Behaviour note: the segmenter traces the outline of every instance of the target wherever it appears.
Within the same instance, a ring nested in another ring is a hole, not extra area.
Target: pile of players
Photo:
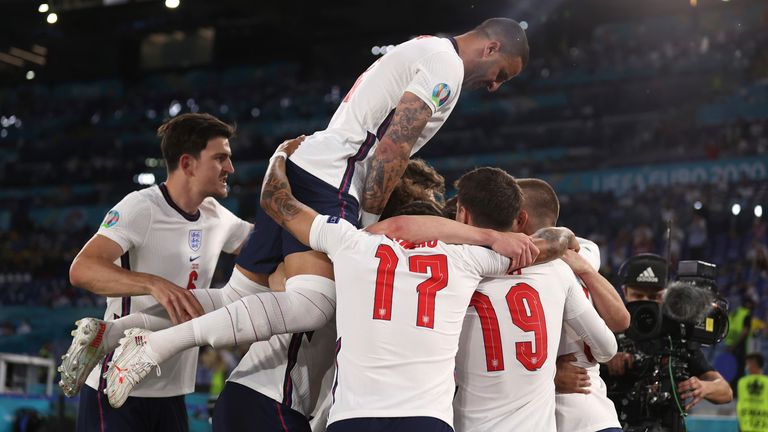
[[[250,344],[250,350],[231,375],[214,409],[213,428],[222,431],[359,431],[415,431],[598,430],[620,427],[597,373],[597,361],[608,361],[617,351],[612,331],[626,328],[627,314],[615,289],[597,273],[600,253],[595,245],[556,225],[560,207],[555,192],[544,180],[515,178],[499,168],[477,168],[458,179],[456,200],[444,207],[442,178],[424,163],[408,159],[434,135],[449,115],[463,87],[494,90],[521,71],[529,58],[526,35],[515,21],[496,18],[456,38],[421,37],[398,46],[361,75],[324,131],[282,143],[270,160],[260,196],[261,209],[253,225],[241,220],[215,202],[228,194],[227,179],[234,171],[229,142],[234,128],[207,114],[184,114],[168,121],[158,130],[169,173],[165,183],[126,195],[107,215],[99,230],[75,258],[69,274],[73,284],[109,297],[104,319],[80,319],[60,368],[63,391],[69,396],[80,393],[77,431],[187,431],[183,395],[193,391],[197,346],[218,348]],[[231,279],[222,289],[206,289],[221,251],[239,254]],[[580,393],[555,394],[556,358],[572,366],[558,372],[558,386]]]

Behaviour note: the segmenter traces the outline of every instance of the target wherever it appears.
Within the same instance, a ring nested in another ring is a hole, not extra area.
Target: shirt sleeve
[[[332,261],[336,254],[344,247],[349,247],[356,243],[356,238],[367,235],[360,231],[349,222],[337,216],[319,215],[315,217],[310,230],[310,246],[312,249],[326,253]]]
[[[433,113],[446,106],[451,99],[456,97],[462,80],[462,72],[456,62],[455,54],[444,51],[440,51],[427,56],[419,62],[417,66],[418,70],[411,82],[406,89],[420,98],[430,107]]]
[[[152,219],[152,211],[151,206],[147,200],[143,198],[141,194],[135,192],[128,195],[109,211],[106,215],[96,234],[102,235],[118,243],[124,253],[133,248],[139,247],[145,242]]]
[[[580,247],[579,254],[590,263],[594,270],[599,270],[601,266],[601,259],[599,247],[593,242],[589,240],[581,238],[577,238]]]
[[[474,268],[478,275],[486,277],[503,276],[507,274],[509,270],[510,262],[509,258],[503,256],[490,249],[477,246],[468,247],[469,262]]]
[[[573,274],[569,268],[561,271],[568,274],[564,278],[567,285],[566,298],[564,308],[563,320],[567,320],[581,314],[587,309],[594,309],[588,298],[585,294],[582,286]]]
[[[238,249],[248,237],[253,225],[235,215],[220,203],[216,202],[218,212],[224,222],[228,227],[228,235],[222,250],[226,253],[232,253]]]
[[[575,333],[589,345],[593,357],[599,362],[606,362],[612,358],[617,352],[617,342],[615,337],[594,308],[590,307],[583,310],[581,314],[572,317],[564,321],[574,330]]]

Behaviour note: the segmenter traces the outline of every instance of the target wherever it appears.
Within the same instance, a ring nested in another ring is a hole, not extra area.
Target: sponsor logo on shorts
[[[445,104],[449,98],[451,93],[450,87],[445,83],[440,83],[435,86],[432,93],[432,99],[435,104],[438,108]]]
[[[338,224],[340,220],[341,219],[337,216],[329,216],[327,220],[327,223],[332,224]]]
[[[107,214],[102,224],[101,223],[101,227],[106,228],[110,228],[116,225],[119,220],[120,216],[118,211],[114,210],[110,210]]]
[[[197,251],[200,249],[202,242],[202,230],[190,230],[188,236],[188,242],[189,246],[193,251]]]

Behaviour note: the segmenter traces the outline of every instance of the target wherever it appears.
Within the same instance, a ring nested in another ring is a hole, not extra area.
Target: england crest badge
[[[202,242],[202,230],[190,230],[188,236],[188,243],[191,250],[196,252],[200,249]]]

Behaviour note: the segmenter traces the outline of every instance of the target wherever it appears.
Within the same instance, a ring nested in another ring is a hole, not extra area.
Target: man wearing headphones
[[[626,303],[638,301],[655,301],[661,303],[667,283],[667,263],[665,259],[655,254],[639,254],[628,259],[619,270],[624,298]],[[730,385],[710,364],[699,348],[688,361],[688,368],[691,378],[678,383],[677,388],[682,400],[687,401],[684,410],[688,411],[703,399],[718,404],[726,403],[732,401],[732,391]],[[619,413],[622,424],[632,420],[632,415],[627,408],[626,397],[641,372],[634,367],[635,353],[622,352],[622,348],[633,345],[622,333],[617,335],[619,351],[600,372],[608,387],[608,395],[613,401]],[[634,343],[634,351],[643,353],[643,343]]]

